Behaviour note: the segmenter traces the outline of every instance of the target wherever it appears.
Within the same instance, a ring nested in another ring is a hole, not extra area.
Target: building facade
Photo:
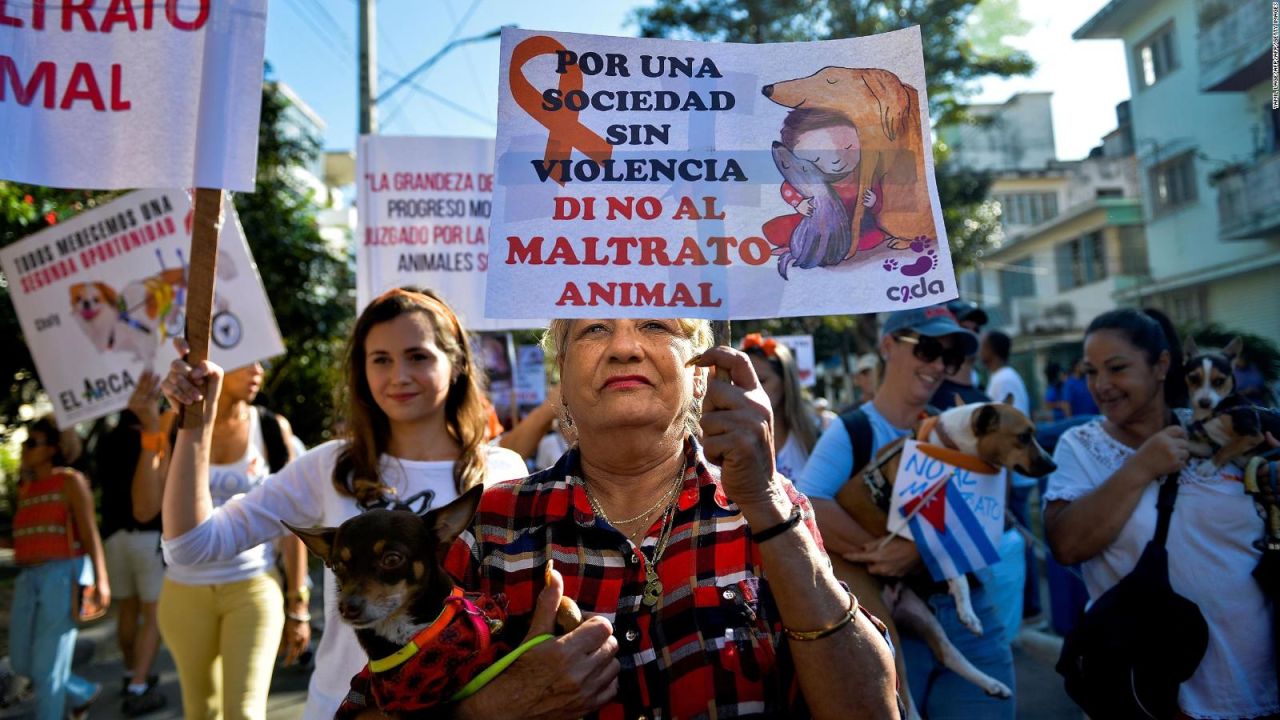
[[[1078,39],[1117,39],[1124,42],[1130,86],[1134,147],[1138,160],[1151,273],[1149,279],[1118,291],[1122,302],[1161,307],[1181,326],[1212,323],[1280,340],[1280,284],[1274,279],[1280,264],[1280,160],[1277,151],[1280,117],[1273,101],[1271,81],[1271,4],[1265,0],[1113,0],[1073,34]]]

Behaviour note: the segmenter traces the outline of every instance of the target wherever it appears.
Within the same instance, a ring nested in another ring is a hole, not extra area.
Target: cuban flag
[[[996,547],[1003,529],[1006,480],[1004,472],[982,461],[948,449],[908,440],[904,446],[891,500],[888,525],[889,531],[914,541],[927,568],[935,580],[948,580],[997,562],[1000,558]]]

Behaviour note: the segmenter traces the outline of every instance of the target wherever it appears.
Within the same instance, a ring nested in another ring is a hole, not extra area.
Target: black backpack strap
[[[287,464],[290,458],[290,449],[285,441],[279,417],[273,412],[262,406],[255,406],[258,412],[264,443],[266,447],[268,465],[272,473],[277,472]]]
[[[1159,490],[1157,501],[1157,526],[1152,542],[1160,547],[1164,547],[1166,541],[1171,518],[1178,490],[1179,478],[1177,474],[1170,474],[1165,477]]]
[[[855,409],[839,416],[849,436],[852,446],[853,465],[850,477],[856,477],[866,465],[872,460],[873,432],[868,416],[860,409]]]

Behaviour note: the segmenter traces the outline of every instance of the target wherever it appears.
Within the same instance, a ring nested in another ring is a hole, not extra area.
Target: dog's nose
[[[1212,408],[1212,402],[1210,398],[1198,398],[1197,403],[1201,408],[1208,409]]]
[[[771,97],[773,90],[773,85],[771,84],[763,87],[762,90],[762,94],[766,97]]]
[[[340,614],[344,619],[351,620],[358,618],[363,614],[363,602],[357,599],[343,599],[338,602]]]

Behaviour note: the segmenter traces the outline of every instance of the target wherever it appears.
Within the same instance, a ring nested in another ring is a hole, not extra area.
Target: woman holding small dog
[[[1061,564],[1081,563],[1090,597],[1095,600],[1131,572],[1155,530],[1158,479],[1177,472],[1179,489],[1167,536],[1169,579],[1174,590],[1197,604],[1209,627],[1209,646],[1193,676],[1178,688],[1180,711],[1190,718],[1255,718],[1280,716],[1280,697],[1277,693],[1271,607],[1251,575],[1262,553],[1253,543],[1264,536],[1263,523],[1243,487],[1241,471],[1231,465],[1205,473],[1191,459],[1187,435],[1182,425],[1189,417],[1182,374],[1181,345],[1168,319],[1158,312],[1127,309],[1108,312],[1094,319],[1086,331],[1084,367],[1089,389],[1103,417],[1065,432],[1053,456],[1058,465],[1045,494],[1044,520],[1050,546]]]
[[[486,413],[468,337],[452,310],[434,295],[398,288],[375,298],[358,318],[347,350],[346,389],[348,437],[317,446],[248,492],[213,509],[209,489],[213,403],[205,403],[206,422],[202,431],[179,430],[163,501],[165,548],[170,556],[190,566],[227,559],[246,549],[288,534],[282,521],[298,527],[335,526],[369,508],[399,505],[418,508],[442,505],[469,488],[487,481],[522,477],[527,472],[517,454],[485,444]],[[351,679],[368,661],[351,628],[339,619],[333,575],[325,570],[325,632],[317,651],[304,716],[308,720],[331,719],[347,693]],[[174,362],[162,388],[172,403],[195,403],[206,395],[217,399],[223,385],[222,371],[210,362],[193,368],[180,360]]]
[[[817,439],[817,424],[806,399],[794,357],[788,347],[772,338],[764,338],[758,333],[751,333],[742,340],[741,349],[749,358],[761,385],[769,399],[774,419],[774,450],[776,470],[789,480],[795,478],[803,467]]]
[[[695,319],[554,320],[545,337],[561,373],[562,425],[574,446],[553,468],[525,479],[486,489],[473,525],[454,546],[445,564],[467,589],[507,597],[510,626],[533,637],[552,631],[560,595],[571,596],[590,619],[573,631],[533,647],[477,694],[459,704],[454,717],[506,717],[517,707],[522,718],[751,716],[896,718],[892,658],[881,630],[838,583],[826,561],[807,500],[774,470],[772,405],[745,354],[726,348],[710,348],[709,323]],[[552,556],[559,573],[544,574],[543,567]]]

